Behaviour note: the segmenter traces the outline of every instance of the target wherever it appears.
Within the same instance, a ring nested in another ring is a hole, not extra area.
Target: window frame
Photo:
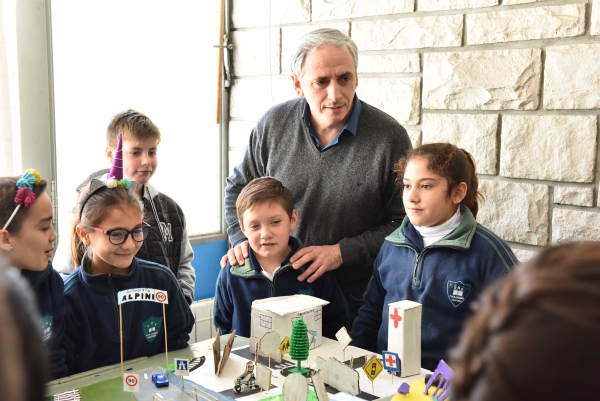
[[[51,0],[45,0],[45,8],[40,12],[34,3],[17,1],[17,39],[21,34],[27,39],[20,43],[19,39],[17,45],[19,52],[19,82],[21,134],[21,156],[22,166],[35,165],[49,183],[48,188],[51,193],[54,215],[53,223],[57,226],[58,218],[57,214],[59,198],[56,190],[57,172],[53,56]],[[229,95],[225,82],[226,77],[224,72],[221,76],[221,115],[219,127],[219,160],[218,175],[220,184],[219,191],[214,195],[219,197],[218,207],[219,219],[219,231],[210,233],[191,235],[189,239],[191,245],[203,244],[227,239],[227,225],[224,213],[224,205],[225,185],[228,174],[228,118]],[[225,32],[229,32],[229,1],[225,0],[224,14]],[[25,67],[20,59],[25,58],[29,61],[35,56],[36,62]],[[24,9],[22,23],[19,23],[19,8]],[[40,98],[39,91],[46,91],[47,97]],[[28,143],[42,144],[43,146],[27,147]],[[21,87],[22,82],[31,83],[25,88]],[[47,114],[41,111],[42,107],[48,110]],[[36,26],[44,27],[44,30],[36,29]],[[31,31],[35,31],[35,35],[31,35]],[[228,52],[224,50],[226,57]],[[37,129],[28,128],[33,126]]]

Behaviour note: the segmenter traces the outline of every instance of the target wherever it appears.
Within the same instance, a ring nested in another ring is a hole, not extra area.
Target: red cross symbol
[[[394,357],[390,354],[391,355],[388,355],[386,359],[386,363],[388,367],[395,368],[396,366],[396,358]]]
[[[398,323],[402,320],[402,317],[398,315],[398,310],[394,308],[394,313],[389,315],[392,320],[393,318],[394,322],[394,328],[396,328],[398,327]]]

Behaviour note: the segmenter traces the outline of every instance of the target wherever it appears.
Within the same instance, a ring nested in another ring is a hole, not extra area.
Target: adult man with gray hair
[[[390,116],[356,97],[358,49],[351,38],[336,29],[318,29],[303,36],[291,59],[292,79],[297,98],[272,107],[258,122],[252,133],[242,159],[227,180],[225,207],[230,242],[235,245],[221,261],[221,265],[243,263],[248,256],[248,244],[238,224],[235,204],[240,191],[254,178],[268,176],[276,178],[292,191],[300,222],[293,234],[307,245],[290,258],[294,268],[308,267],[297,279],[312,282],[328,270],[333,271],[347,300],[352,321],[356,316],[372,273],[373,263],[386,236],[399,226],[405,214],[399,190],[394,184],[393,164],[406,154],[411,145],[405,129]],[[265,243],[272,241],[266,226],[263,233]]]

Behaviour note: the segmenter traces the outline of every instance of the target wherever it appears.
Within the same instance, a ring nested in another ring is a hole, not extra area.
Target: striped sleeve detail
[[[79,274],[72,274],[64,283],[64,289],[63,293],[67,293],[70,289],[80,283]]]
[[[519,262],[516,258],[508,245],[495,234],[483,226],[477,223],[477,229],[475,234],[484,239],[495,251],[498,256],[502,262],[507,272],[511,271],[513,266]]]

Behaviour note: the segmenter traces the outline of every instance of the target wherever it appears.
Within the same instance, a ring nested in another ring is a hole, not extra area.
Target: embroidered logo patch
[[[52,334],[53,322],[53,316],[47,313],[42,319],[42,338],[44,343],[48,343],[47,342],[50,338]]]
[[[161,222],[159,220],[159,225],[161,226],[161,230],[163,234],[163,237],[164,241],[173,242],[172,230],[171,223],[167,223]]]
[[[447,291],[448,297],[454,307],[458,307],[468,296],[471,290],[471,284],[465,284],[460,281],[452,282],[454,281],[448,281],[447,286]]]
[[[142,330],[145,337],[148,342],[153,342],[159,334],[163,321],[164,320],[153,315],[142,323]]]
[[[300,289],[298,293],[299,294],[303,295],[314,296],[315,294],[315,292],[311,289],[313,288],[309,288],[305,290]]]

